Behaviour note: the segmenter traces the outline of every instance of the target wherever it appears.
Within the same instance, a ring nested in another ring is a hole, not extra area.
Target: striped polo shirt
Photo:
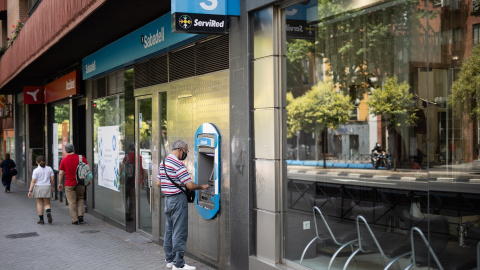
[[[171,154],[165,158],[165,165],[168,176],[180,186],[182,187],[186,185],[186,183],[192,181],[190,175],[187,170],[184,164],[180,161],[178,159],[175,155]],[[167,177],[164,168],[163,159],[160,163],[158,171],[157,180],[161,182],[161,191],[166,195],[173,195],[183,192],[175,186]]]

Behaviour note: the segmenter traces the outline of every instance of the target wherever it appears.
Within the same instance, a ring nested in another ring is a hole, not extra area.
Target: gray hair
[[[182,140],[179,140],[175,141],[172,145],[172,150],[181,149],[179,148],[184,149],[189,146],[188,145],[188,144]]]
[[[67,143],[65,146],[65,150],[67,153],[71,153],[75,151],[74,145],[70,143]]]

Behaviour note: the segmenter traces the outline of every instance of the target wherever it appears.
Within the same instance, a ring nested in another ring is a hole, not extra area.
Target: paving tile
[[[73,269],[78,270],[99,269],[103,270],[116,269],[166,269],[165,265],[163,248],[141,234],[127,232],[104,222],[88,214],[85,214],[86,223],[79,225],[71,225],[68,206],[58,201],[52,201],[52,211],[53,223],[41,225],[36,223],[38,219],[35,200],[27,198],[27,190],[24,184],[12,182],[11,193],[4,193],[2,188],[0,195],[0,239],[1,269],[15,270],[32,269]],[[194,265],[199,269],[206,270],[212,268],[195,260],[185,257],[187,264]],[[19,238],[7,238],[6,235],[35,233],[39,236]]]

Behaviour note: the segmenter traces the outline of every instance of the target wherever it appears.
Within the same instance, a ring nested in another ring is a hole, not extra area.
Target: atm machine
[[[203,123],[198,128],[195,135],[195,184],[200,185],[208,184],[210,187],[205,190],[197,190],[195,204],[200,216],[207,220],[212,219],[219,212],[219,206],[220,171],[220,134],[217,128],[212,123]]]

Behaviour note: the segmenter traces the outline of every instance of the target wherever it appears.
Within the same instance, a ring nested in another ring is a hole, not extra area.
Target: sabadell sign
[[[186,34],[172,33],[171,28],[171,13],[169,13],[137,30],[104,47],[96,52],[82,59],[82,76],[84,80],[93,78],[107,73],[124,66],[130,65],[143,59],[150,55],[161,53],[183,45],[187,43],[192,42],[203,37],[195,34]]]

